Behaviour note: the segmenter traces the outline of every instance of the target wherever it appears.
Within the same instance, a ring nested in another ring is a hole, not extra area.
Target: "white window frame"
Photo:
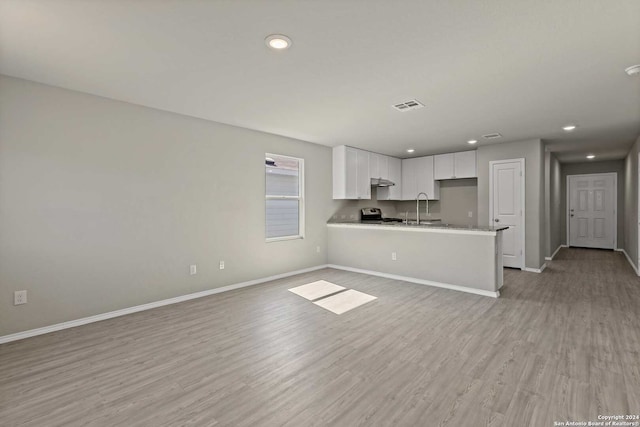
[[[305,216],[304,179],[304,159],[295,157],[272,153],[265,153],[265,157],[282,157],[298,161],[299,168],[298,180],[299,189],[298,196],[284,196],[270,195],[266,194],[266,169],[265,172],[265,202],[268,200],[298,200],[299,211],[298,226],[298,234],[294,235],[268,238],[266,235],[266,202],[265,205],[264,217],[265,221],[265,239],[266,243],[273,242],[301,239],[305,239]]]

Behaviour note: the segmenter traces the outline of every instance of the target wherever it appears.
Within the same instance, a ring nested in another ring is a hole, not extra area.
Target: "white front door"
[[[524,194],[523,190],[524,176],[524,159],[516,159],[516,160],[496,161],[490,163],[491,182],[490,187],[490,226],[508,226],[509,228],[503,231],[503,242],[502,246],[503,254],[503,263],[504,267],[524,268]]]
[[[568,176],[569,212],[568,224],[569,230],[569,246],[610,249],[615,249],[616,217],[616,174],[590,174],[588,175],[576,175]]]

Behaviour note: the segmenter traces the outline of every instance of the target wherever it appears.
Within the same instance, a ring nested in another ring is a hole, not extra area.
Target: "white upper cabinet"
[[[456,178],[477,178],[477,168],[476,151],[467,151],[463,152],[454,153],[454,174]]]
[[[333,199],[371,199],[371,194],[369,160],[369,152],[346,146],[333,147]]]
[[[438,200],[440,193],[440,183],[434,180],[434,156],[427,156],[423,157],[402,160],[402,187],[401,192],[402,196],[402,200],[415,200],[420,191],[426,193],[429,200]]]
[[[440,196],[440,183],[434,180],[434,156],[419,157],[419,163],[417,181],[417,187],[418,193],[423,192],[428,195],[429,200],[439,200]]]
[[[389,179],[389,159],[391,159],[387,156],[381,155],[377,155],[378,157],[378,178],[387,179]]]
[[[395,186],[385,187],[381,187],[377,189],[377,200],[402,200],[402,160],[397,158],[386,156],[388,175],[387,179],[395,183]]]
[[[402,186],[401,190],[402,194],[402,200],[408,200],[415,199],[418,193],[417,188],[417,158],[412,158],[410,159],[402,159],[401,162],[402,166],[401,170],[402,176]]]
[[[378,178],[379,171],[378,167],[379,159],[379,155],[375,153],[369,153],[369,166],[370,178]]]
[[[369,162],[370,178],[377,179],[379,178],[384,179],[388,179],[389,174],[388,165],[389,157],[384,155],[379,154],[370,152],[369,155]]]
[[[357,174],[356,197],[358,199],[371,199],[371,184],[369,166],[369,152],[361,150],[357,150]]]
[[[477,177],[476,157],[476,151],[468,151],[464,152],[444,154],[434,156],[434,179],[439,180],[466,178],[473,178]]]
[[[447,179],[451,179],[455,177],[454,170],[454,153],[448,154],[442,154],[434,156],[434,179],[438,180]]]

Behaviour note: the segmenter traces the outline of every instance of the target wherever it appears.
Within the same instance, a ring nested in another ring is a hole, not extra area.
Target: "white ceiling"
[[[586,151],[596,152],[599,159],[622,158],[640,132],[640,76],[629,77],[622,70],[640,62],[640,0],[429,0],[403,1],[373,0],[315,1],[307,0],[82,0],[0,0],[0,73],[137,104],[332,146],[345,144],[406,158],[405,148],[417,148],[413,156],[468,149],[465,140],[500,131],[503,142],[542,137],[563,161],[583,160]],[[272,33],[287,34],[294,43],[285,53],[267,50],[263,38]],[[426,108],[398,113],[390,105],[414,98],[425,104]],[[569,135],[559,128],[570,122],[580,127]]]

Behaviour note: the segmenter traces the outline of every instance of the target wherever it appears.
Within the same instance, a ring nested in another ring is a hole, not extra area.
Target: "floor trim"
[[[546,266],[546,263],[545,263],[539,268],[534,268],[526,267],[522,270],[524,271],[536,273],[541,273],[545,270]]]
[[[500,293],[498,290],[494,292],[485,290],[477,289],[456,285],[438,282],[416,278],[386,273],[369,270],[350,267],[332,264],[328,264],[328,267],[331,268],[381,277],[402,281],[454,290],[478,295],[491,297],[495,298],[499,297]]]
[[[629,263],[633,269],[635,271],[636,275],[640,276],[640,271],[636,265],[633,262],[631,258],[625,250],[626,249],[620,248],[616,248],[615,251],[622,252],[625,256]]]
[[[557,248],[550,257],[545,257],[545,260],[549,261],[553,260],[553,259],[557,254],[562,247],[566,247],[563,245],[559,245]]]
[[[135,306],[100,314],[38,328],[7,335],[0,336],[0,344],[6,343],[48,333],[62,330],[138,312],[212,295],[259,284],[304,273],[315,271],[329,267],[325,264],[312,267],[271,276],[238,283],[226,286],[180,296]]]

